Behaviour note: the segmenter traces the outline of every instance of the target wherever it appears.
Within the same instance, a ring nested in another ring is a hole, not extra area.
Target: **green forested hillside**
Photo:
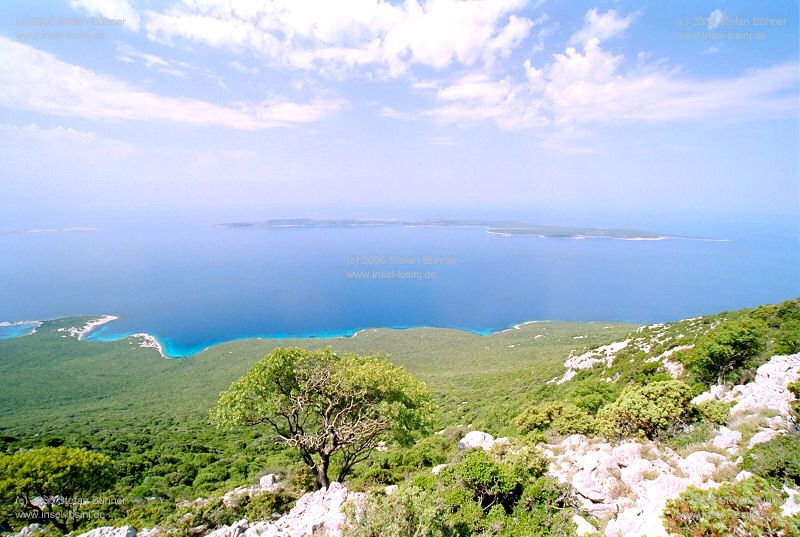
[[[382,353],[426,382],[439,400],[442,424],[473,419],[495,404],[514,400],[532,386],[554,377],[562,368],[564,359],[572,349],[619,339],[633,327],[620,324],[533,323],[498,334],[483,336],[453,329],[367,330],[352,338],[310,339],[246,339],[216,345],[190,358],[164,360],[154,348],[139,348],[133,339],[111,342],[79,341],[56,329],[82,325],[90,318],[74,318],[48,321],[32,336],[0,341],[0,372],[5,387],[0,395],[0,422],[8,434],[21,435],[57,433],[67,427],[108,419],[117,424],[145,418],[204,419],[220,392],[275,347],[295,346],[312,349],[330,346],[336,351],[369,354]]]
[[[139,527],[156,525],[179,526],[189,519],[209,529],[245,516],[266,516],[286,508],[310,482],[296,451],[277,446],[267,427],[246,427],[225,431],[211,426],[208,415],[221,393],[276,347],[329,348],[339,354],[384,355],[426,383],[436,405],[433,431],[441,429],[444,434],[429,435],[410,447],[392,446],[355,467],[348,485],[363,490],[379,490],[387,484],[406,483],[403,493],[415,494],[412,505],[444,501],[443,511],[453,508],[444,493],[461,497],[472,471],[507,472],[505,510],[522,513],[530,528],[550,520],[551,510],[569,507],[568,492],[542,475],[546,464],[531,446],[530,458],[500,462],[455,455],[455,443],[468,429],[479,429],[529,446],[553,436],[578,432],[616,436],[630,423],[618,413],[632,400],[655,390],[682,400],[707,388],[716,373],[710,367],[717,354],[740,345],[741,333],[755,338],[735,367],[723,373],[730,384],[749,380],[755,368],[774,354],[800,351],[800,300],[649,327],[610,323],[535,322],[489,336],[448,329],[366,330],[351,338],[311,339],[250,339],[218,344],[190,358],[164,359],[155,348],[140,348],[138,338],[111,342],[78,341],[63,330],[84,325],[91,317],[47,321],[31,336],[0,341],[0,461],[10,465],[15,459],[1,456],[41,447],[85,448],[108,458],[114,478],[103,494],[126,502],[102,506],[100,519],[87,521],[82,528],[125,521]],[[186,515],[188,507],[176,507],[176,501],[218,494],[271,472],[283,474],[293,495],[267,498],[268,504],[232,510],[218,506]],[[681,427],[638,431],[674,445],[703,440],[709,429],[701,424],[721,409],[696,409],[687,404],[680,409]],[[496,517],[502,527],[513,522],[500,512],[482,514],[467,496],[456,502],[471,521],[463,527],[482,527]],[[459,463],[437,481],[430,473],[431,466],[451,461]],[[0,505],[0,524],[19,524],[9,505]],[[665,356],[682,367],[681,381],[673,380],[665,367]],[[585,359],[601,358],[588,366],[564,366]],[[533,503],[526,503],[524,489],[534,495]]]

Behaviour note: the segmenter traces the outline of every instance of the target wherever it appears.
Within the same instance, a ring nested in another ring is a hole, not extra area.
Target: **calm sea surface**
[[[171,356],[187,356],[217,342],[251,336],[317,336],[350,334],[361,328],[422,326],[457,327],[485,333],[530,320],[658,322],[800,297],[800,250],[796,226],[679,230],[686,233],[727,237],[729,242],[683,240],[639,241],[492,236],[480,228],[283,229],[216,229],[208,221],[179,221],[111,224],[93,232],[0,233],[0,321],[32,320],[85,314],[114,314],[121,318],[95,331],[89,339],[115,339],[138,331],[156,335]],[[18,327],[3,327],[6,335],[24,332]]]

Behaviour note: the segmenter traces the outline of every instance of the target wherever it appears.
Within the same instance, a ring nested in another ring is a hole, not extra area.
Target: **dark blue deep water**
[[[121,318],[95,331],[89,339],[111,339],[140,331],[156,335],[171,356],[187,356],[216,342],[251,336],[316,336],[349,334],[361,328],[425,326],[459,327],[481,332],[501,329],[527,320],[608,321],[657,322],[786,300],[800,295],[800,250],[796,225],[742,225],[652,230],[727,237],[728,242],[682,240],[638,241],[491,236],[482,229],[379,228],[375,229],[217,229],[210,226],[215,220],[177,219],[139,224],[112,222],[93,232],[0,233],[0,321],[18,321],[91,314],[114,314]]]

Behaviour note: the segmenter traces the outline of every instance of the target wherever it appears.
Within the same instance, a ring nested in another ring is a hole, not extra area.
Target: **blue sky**
[[[72,208],[88,210],[147,206],[182,207],[243,207],[242,215],[330,214],[354,216],[449,215],[520,215],[545,223],[622,225],[655,215],[666,219],[800,216],[798,12],[797,2],[571,2],[508,0],[309,1],[151,0],[64,0],[5,4],[0,30],[0,214],[26,215],[34,226],[37,215]]]

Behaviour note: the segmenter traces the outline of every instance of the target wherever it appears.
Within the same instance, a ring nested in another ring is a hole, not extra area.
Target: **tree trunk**
[[[318,488],[327,488],[329,485],[328,471],[329,465],[329,455],[321,455],[320,460],[314,467],[315,480]]]

